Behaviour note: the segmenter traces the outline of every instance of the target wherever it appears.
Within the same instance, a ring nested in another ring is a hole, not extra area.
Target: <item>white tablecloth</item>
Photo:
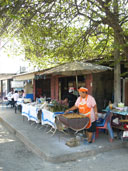
[[[41,125],[42,124],[43,125],[47,124],[50,125],[55,129],[56,129],[55,116],[58,114],[62,114],[65,112],[52,112],[45,109],[42,109]]]
[[[37,122],[38,122],[38,117],[37,116],[39,108],[35,106],[33,106],[29,104],[22,104],[22,115],[27,117],[29,121],[30,120]]]
[[[34,121],[38,123],[38,118],[37,116],[39,109],[37,106],[33,106],[30,104],[22,104],[22,115],[27,117],[29,119],[27,120],[31,120]],[[46,125],[47,124],[53,127],[54,128],[56,128],[55,120],[55,116],[58,114],[64,113],[62,112],[55,112],[55,113],[45,109],[42,109],[41,122],[42,125]]]
[[[41,124],[44,125],[46,124],[51,125],[54,129],[56,127],[55,122],[55,114],[53,112],[43,109],[42,110]]]
[[[29,120],[31,120],[37,122],[38,122],[38,116],[37,118],[38,111],[39,109],[37,107],[33,106],[30,105],[30,106],[29,110],[30,108],[29,115]]]
[[[22,115],[27,117],[29,121],[30,106],[29,104],[22,104]]]

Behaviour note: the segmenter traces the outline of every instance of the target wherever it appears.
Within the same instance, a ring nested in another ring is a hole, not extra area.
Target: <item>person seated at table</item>
[[[17,90],[16,90],[14,94],[13,93],[12,97],[14,100],[12,104],[14,108],[15,106],[15,105],[19,97],[19,94]]]
[[[19,92],[18,90],[19,98],[22,98],[22,94],[20,90]]]
[[[70,87],[68,92],[69,93],[64,96],[63,104],[67,104],[69,108],[73,106],[74,106],[75,102],[76,102],[77,96],[73,94],[74,90],[74,87]]]
[[[26,95],[24,91],[24,90],[21,90],[22,99],[23,97],[24,99]]]
[[[24,90],[20,90],[22,91],[19,91],[19,98],[25,98],[25,95]]]
[[[8,101],[6,105],[11,105],[11,108],[14,100],[12,96],[13,94],[13,90],[7,94],[6,97]]]
[[[65,111],[65,114],[76,109],[78,109],[80,114],[82,114],[89,118],[89,122],[87,126],[86,127],[87,133],[88,143],[91,143],[92,141],[93,133],[96,132],[96,120],[98,119],[98,115],[96,102],[94,98],[90,95],[87,94],[88,90],[88,89],[84,87],[80,87],[78,90],[80,97],[78,97],[74,106]]]

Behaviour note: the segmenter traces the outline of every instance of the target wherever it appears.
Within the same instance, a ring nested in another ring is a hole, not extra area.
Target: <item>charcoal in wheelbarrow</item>
[[[59,121],[63,123],[66,127],[70,128],[75,131],[79,131],[85,129],[89,122],[89,118],[79,114],[73,113],[69,114],[62,114],[57,117],[59,117]]]

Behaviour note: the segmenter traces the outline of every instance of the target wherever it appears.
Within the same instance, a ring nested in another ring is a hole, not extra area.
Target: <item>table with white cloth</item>
[[[22,104],[22,116],[25,116],[29,119],[27,120],[35,121],[37,124],[39,122],[38,115],[38,113],[40,109],[38,106],[32,106],[32,105],[28,103],[29,104]]]
[[[65,113],[63,112],[52,112],[48,110],[44,109],[42,109],[41,125],[42,124],[43,125],[47,124],[56,129],[55,119],[56,115]]]
[[[41,124],[42,126],[46,126],[47,129],[50,125],[50,129],[46,132],[48,133],[52,133],[53,136],[58,128],[58,125],[56,121],[57,118],[55,117],[59,114],[63,114],[65,112],[52,112],[46,109],[42,109]]]
[[[55,127],[55,114],[52,112],[48,110],[44,109],[42,109],[41,125],[42,124],[43,125],[47,124],[53,127],[54,129]]]
[[[57,115],[59,114],[63,114],[65,112],[52,112],[46,109],[42,109],[44,108],[40,109],[40,107],[38,105],[32,106],[30,102],[30,105],[29,103],[27,104],[22,104],[22,116],[23,116],[27,117],[30,122],[30,120],[32,121],[36,121],[34,122],[39,123],[41,122],[42,127],[43,125],[47,125],[51,127],[54,131],[55,130],[57,129],[55,120]],[[37,112],[41,111],[41,117],[39,121],[39,115],[38,115],[39,113]]]

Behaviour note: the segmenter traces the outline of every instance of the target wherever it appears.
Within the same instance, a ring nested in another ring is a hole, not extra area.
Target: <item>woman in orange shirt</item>
[[[97,111],[97,107],[95,99],[90,95],[87,94],[88,90],[87,88],[83,87],[82,87],[78,89],[80,97],[78,97],[74,106],[65,111],[65,113],[69,113],[67,112],[72,111],[78,109],[79,109],[79,113],[84,115],[89,118],[89,122],[86,128],[87,129],[87,133],[88,141],[90,144],[92,141],[93,132],[96,132],[96,121],[98,116]]]

